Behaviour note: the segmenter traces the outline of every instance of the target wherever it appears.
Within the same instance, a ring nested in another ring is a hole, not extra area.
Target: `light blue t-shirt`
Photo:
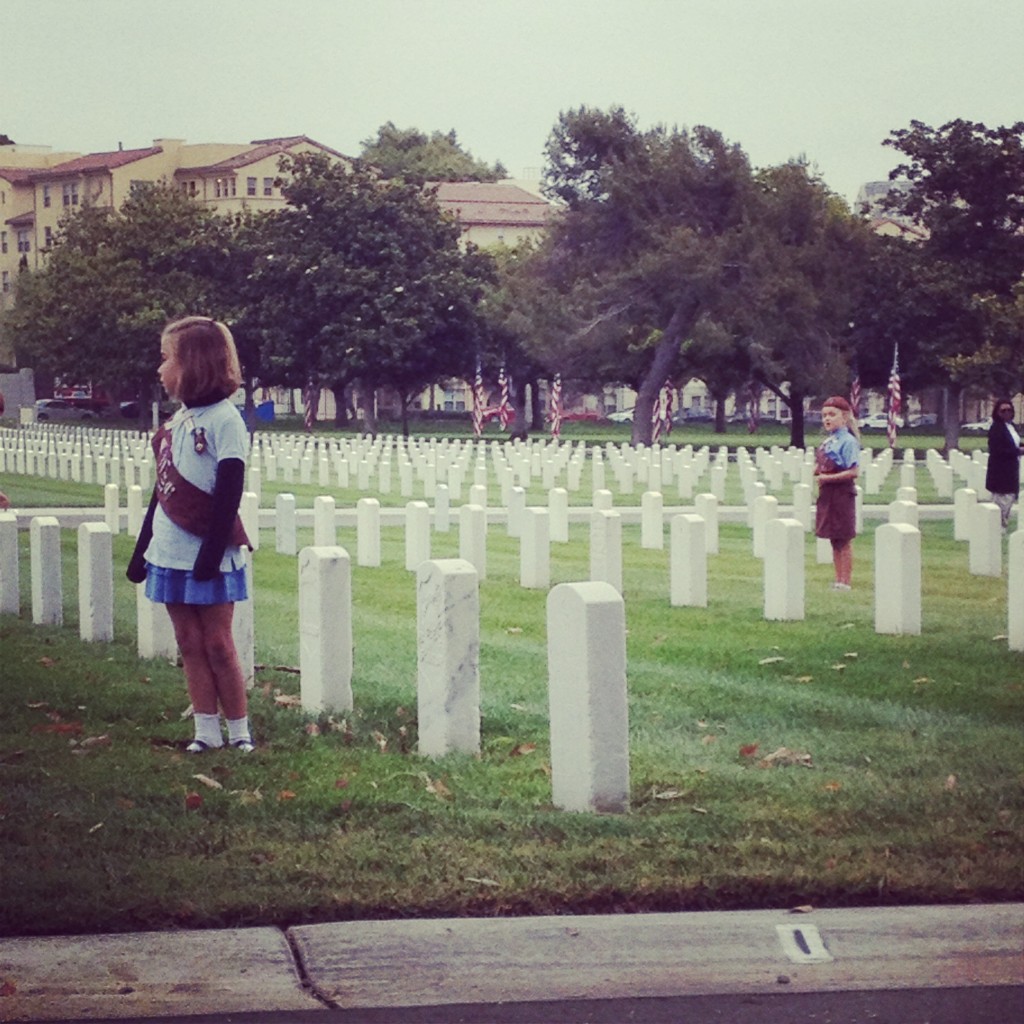
[[[857,439],[847,427],[841,427],[828,435],[821,446],[821,451],[835,463],[839,470],[844,470],[859,465],[860,444]]]
[[[218,462],[223,459],[236,458],[246,462],[249,451],[249,437],[244,421],[237,408],[227,399],[208,406],[180,409],[166,425],[171,432],[172,456],[175,467],[188,481],[208,494],[213,494]],[[202,544],[203,539],[174,524],[158,504],[154,513],[152,539],[145,552],[145,559],[151,564],[166,568],[192,570]],[[238,546],[228,546],[219,568],[223,573],[244,565]],[[202,452],[196,452],[197,438],[201,438]]]

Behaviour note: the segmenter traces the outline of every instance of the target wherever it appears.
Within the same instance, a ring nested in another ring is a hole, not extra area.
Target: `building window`
[[[43,206],[49,208],[51,205],[50,185],[44,185],[42,190]]]
[[[79,202],[78,182],[63,184],[63,205],[66,207],[73,206],[77,206]]]
[[[31,251],[30,234],[28,230],[19,230],[17,233],[17,251],[20,253],[27,253]]]
[[[45,247],[50,248],[53,243],[53,230],[51,226],[44,226],[45,243]]]
[[[188,197],[195,197],[197,194],[197,184],[195,180],[182,181],[182,190]]]
[[[257,177],[247,177],[247,195],[255,197],[257,194]]]
[[[220,178],[216,179],[215,188],[215,198],[226,198],[236,196],[236,179],[232,177],[230,178]]]
[[[273,190],[274,179],[270,177],[263,177],[263,196],[272,196]]]
[[[2,231],[0,234],[0,254],[6,254],[8,251],[8,236],[6,231]]]
[[[10,275],[8,271],[2,271],[2,283],[0,283],[0,288],[4,294],[10,292]]]

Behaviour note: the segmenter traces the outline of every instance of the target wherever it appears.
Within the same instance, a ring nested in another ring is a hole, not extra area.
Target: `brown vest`
[[[208,535],[212,510],[212,496],[193,484],[184,477],[173,463],[172,440],[172,431],[166,425],[159,428],[152,439],[152,446],[156,461],[156,493],[161,507],[171,521],[188,532],[200,538]],[[228,540],[229,545],[253,548],[237,513]]]

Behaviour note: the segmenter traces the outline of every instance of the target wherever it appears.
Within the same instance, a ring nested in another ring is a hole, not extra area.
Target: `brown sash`
[[[172,433],[166,425],[158,429],[153,438],[152,445],[156,461],[156,492],[160,506],[171,521],[181,528],[198,537],[204,537],[208,535],[212,509],[212,496],[193,484],[184,477],[173,463]],[[237,513],[228,540],[229,545],[253,548]]]

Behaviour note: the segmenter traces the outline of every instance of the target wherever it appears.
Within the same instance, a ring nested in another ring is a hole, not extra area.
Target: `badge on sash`
[[[207,444],[205,436],[205,429],[200,427],[193,430],[194,444],[194,449],[196,453],[201,455],[206,450]]]

